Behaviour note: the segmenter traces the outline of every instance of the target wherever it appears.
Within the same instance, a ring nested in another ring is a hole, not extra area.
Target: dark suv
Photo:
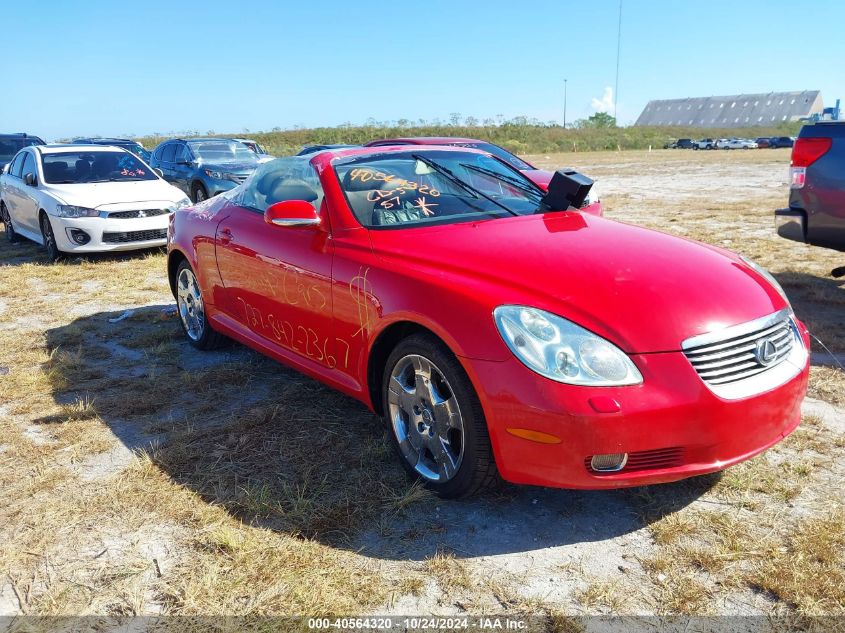
[[[170,183],[186,192],[195,203],[231,189],[245,181],[259,165],[259,156],[242,144],[232,139],[212,138],[194,138],[192,139],[176,139],[163,142],[153,150],[150,163],[151,167],[161,170],[163,177]]]
[[[779,137],[773,137],[770,139],[770,143],[769,147],[774,148],[790,148],[794,146],[794,141],[791,137],[785,136]]]
[[[46,143],[39,137],[24,133],[10,134],[4,134],[0,133],[0,173],[3,169],[22,148],[35,145],[43,145]]]
[[[125,149],[134,154],[146,162],[150,163],[151,153],[147,150],[139,143],[131,139],[109,138],[103,138],[98,137],[94,138],[79,138],[73,140],[73,144],[89,144],[115,146]]]

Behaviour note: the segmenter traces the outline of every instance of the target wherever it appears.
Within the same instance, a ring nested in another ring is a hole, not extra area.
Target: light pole
[[[563,128],[566,129],[566,121],[567,99],[567,80],[565,77],[564,82],[564,96],[563,119]]]

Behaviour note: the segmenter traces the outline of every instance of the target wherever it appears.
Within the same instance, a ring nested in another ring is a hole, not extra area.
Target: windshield
[[[228,162],[247,163],[256,163],[257,159],[256,154],[243,144],[235,141],[225,140],[204,140],[200,141],[189,141],[188,145],[193,153],[200,161],[218,163]]]
[[[122,143],[116,144],[121,148],[125,149],[139,157],[146,162],[149,162],[151,155],[151,153],[143,147],[143,146],[136,142],[130,142],[128,143]]]
[[[520,170],[534,170],[534,167],[503,148],[491,143],[483,142],[451,142],[447,145],[458,147],[464,147],[481,150],[491,154]]]
[[[412,225],[439,224],[536,213],[539,209],[543,192],[516,170],[489,156],[468,152],[425,150],[418,149],[405,152],[355,158],[334,167],[351,209],[361,224],[368,227],[395,228]]]
[[[146,180],[156,180],[157,176],[135,156],[127,152],[95,152],[76,151],[72,152],[50,153],[41,155],[45,182],[55,184],[137,181]]]
[[[21,149],[25,147],[42,144],[40,140],[30,137],[26,138],[0,138],[0,163],[5,163],[10,162],[16,153]]]

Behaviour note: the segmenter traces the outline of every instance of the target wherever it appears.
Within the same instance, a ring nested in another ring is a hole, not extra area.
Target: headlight
[[[220,180],[224,179],[225,175],[223,172],[212,170],[204,170],[204,173],[211,178],[215,179]]]
[[[792,308],[790,302],[784,290],[774,276],[765,269],[744,256],[740,255],[741,260],[765,278],[775,289],[781,296],[790,308]]]
[[[567,384],[598,386],[616,386],[640,384],[643,380],[641,374],[627,355],[610,342],[563,318],[540,309],[514,305],[504,305],[496,308],[493,314],[498,329],[505,342],[518,359],[532,370],[550,379]]]
[[[56,215],[59,217],[71,218],[92,217],[99,216],[99,211],[95,209],[71,205],[56,205]]]
[[[178,201],[168,207],[168,209],[171,213],[183,208],[190,206],[192,204],[189,198],[185,197]]]

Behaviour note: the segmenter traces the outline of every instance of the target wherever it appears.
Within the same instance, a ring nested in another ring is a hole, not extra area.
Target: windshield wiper
[[[461,188],[477,197],[480,196],[514,216],[518,216],[519,214],[500,203],[493,198],[478,190],[458,178],[451,170],[436,163],[435,162],[420,155],[411,155],[411,157],[422,162],[456,184]]]
[[[467,169],[490,176],[496,179],[509,184],[527,193],[529,193],[542,198],[542,193],[537,189],[513,177],[508,176],[486,168],[466,163],[461,163],[461,166]]]

